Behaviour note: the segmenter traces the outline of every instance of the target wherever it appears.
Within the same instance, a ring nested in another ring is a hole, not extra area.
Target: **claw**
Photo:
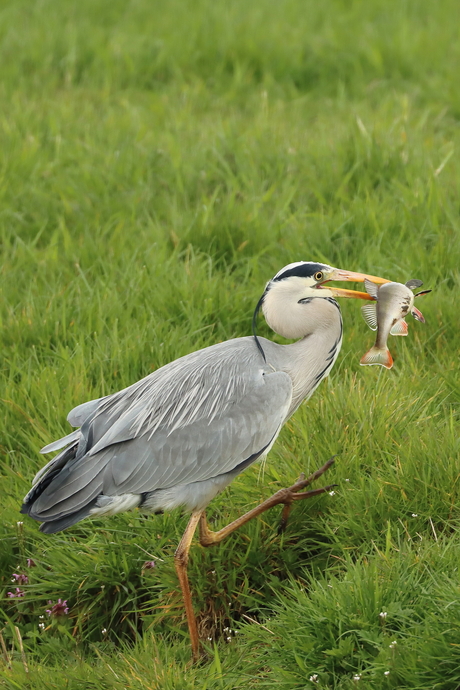
[[[283,507],[279,526],[277,531],[278,535],[282,534],[285,530],[287,526],[288,520],[290,513],[291,508],[291,504],[285,504]]]

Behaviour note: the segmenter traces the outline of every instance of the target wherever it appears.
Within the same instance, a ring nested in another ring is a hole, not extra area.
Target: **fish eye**
[[[323,279],[323,272],[319,271],[315,273],[314,278],[315,280],[319,282],[320,281]]]

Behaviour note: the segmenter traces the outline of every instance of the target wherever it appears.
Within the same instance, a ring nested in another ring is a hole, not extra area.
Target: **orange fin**
[[[425,319],[423,315],[416,307],[412,307],[411,313],[414,318],[419,321],[423,323],[425,323]]]
[[[368,365],[380,365],[385,367],[389,369],[393,367],[393,360],[390,351],[386,348],[378,348],[374,346],[361,358],[360,363],[362,366]]]
[[[390,331],[390,334],[394,336],[407,336],[408,334],[408,326],[404,318],[402,318],[397,321],[392,327]]]

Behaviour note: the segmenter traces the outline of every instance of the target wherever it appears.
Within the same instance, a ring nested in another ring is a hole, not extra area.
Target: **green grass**
[[[12,664],[9,669],[0,653],[0,684],[9,689],[136,689],[339,688],[454,690],[459,686],[459,404],[460,400],[457,291],[460,287],[458,9],[456,2],[260,0],[256,3],[209,1],[86,1],[3,0],[0,4],[0,230],[2,246],[0,321],[2,361],[0,369],[1,428],[0,627]],[[221,526],[336,453],[338,461],[327,479],[338,484],[336,492],[294,507],[286,533],[278,537],[279,510],[270,511],[211,550],[193,545],[190,566],[195,608],[209,655],[203,664],[191,668],[187,631],[172,558],[187,518],[179,513],[146,517],[134,512],[80,525],[48,538],[31,519],[18,526],[20,502],[44,459],[38,449],[69,430],[65,414],[78,403],[120,389],[175,358],[211,343],[250,333],[252,311],[266,281],[284,264],[301,258],[403,280],[420,277],[433,292],[420,305],[428,324],[411,323],[409,338],[390,341],[396,364],[390,372],[358,364],[373,338],[354,303],[342,303],[346,338],[333,374],[285,427],[262,472],[255,466],[239,477],[208,509],[211,524]],[[8,599],[13,572],[29,575],[23,599]],[[62,619],[50,620],[45,611],[61,597],[71,609]],[[142,569],[145,561],[154,559],[156,569]],[[15,626],[25,646],[23,659]]]

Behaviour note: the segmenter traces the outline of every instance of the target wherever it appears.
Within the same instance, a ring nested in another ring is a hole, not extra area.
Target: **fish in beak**
[[[414,307],[414,295],[412,290],[422,285],[422,281],[414,280],[408,281],[405,285],[394,282],[388,283],[380,287],[372,281],[365,280],[365,286],[369,294],[374,298],[375,302],[362,307],[363,316],[370,328],[378,332],[374,346],[360,359],[360,365],[380,365],[390,369],[393,365],[393,360],[387,345],[388,335],[407,336],[408,328],[405,318],[410,312],[416,320],[424,322],[424,318],[420,311]]]

